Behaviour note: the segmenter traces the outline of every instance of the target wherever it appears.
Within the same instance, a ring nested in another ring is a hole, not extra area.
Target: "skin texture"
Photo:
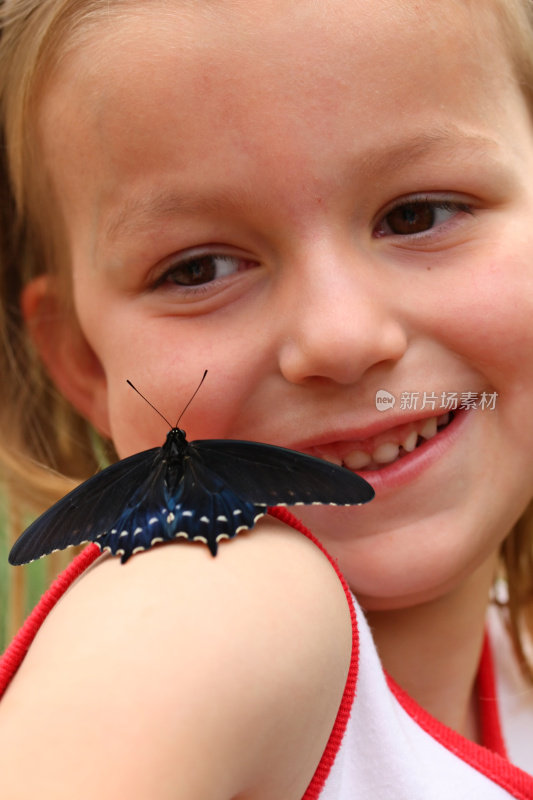
[[[163,442],[165,426],[125,384],[129,377],[167,417],[174,420],[207,367],[209,376],[183,421],[188,438],[245,438],[304,449],[326,443],[345,445],[365,439],[384,419],[374,405],[375,391],[498,392],[495,410],[469,413],[415,471],[396,482],[376,475],[377,498],[366,508],[350,510],[311,509],[298,512],[334,556],[369,614],[385,664],[395,678],[440,719],[475,739],[477,723],[469,711],[487,597],[499,545],[531,498],[533,421],[523,408],[532,391],[533,231],[533,142],[528,112],[486,4],[329,1],[319,4],[309,2],[183,3],[139,4],[92,30],[46,81],[38,118],[49,197],[61,213],[72,272],[76,320],[63,314],[53,281],[41,277],[24,294],[24,308],[39,349],[59,387],[114,442],[121,457]],[[414,199],[437,211],[425,230],[405,235],[394,230],[392,210]],[[194,287],[179,284],[188,273],[176,268],[181,258],[219,254],[216,278]],[[396,408],[391,428],[405,419]]]

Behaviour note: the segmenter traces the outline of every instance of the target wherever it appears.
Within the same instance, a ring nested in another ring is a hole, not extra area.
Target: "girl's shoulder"
[[[117,559],[101,559],[71,587],[46,620],[0,707],[0,771],[14,786],[10,798],[30,798],[47,786],[56,799],[59,784],[67,797],[189,798],[293,798],[303,796],[331,733],[344,688],[351,656],[351,621],[345,592],[331,564],[310,540],[276,520],[266,519],[253,532],[221,545],[215,560],[204,546],[183,544],[157,547],[121,566]],[[92,754],[80,785],[80,754]]]

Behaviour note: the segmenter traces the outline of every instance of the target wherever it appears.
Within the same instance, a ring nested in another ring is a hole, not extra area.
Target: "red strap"
[[[349,587],[337,564],[320,542],[305,526],[284,507],[269,508],[269,514],[277,518],[302,533],[316,545],[327,558],[334,569],[341,583],[345,593],[351,618],[352,632],[352,647],[350,665],[345,687],[334,725],[324,752],[302,800],[317,800],[330,772],[341,744],[348,722],[355,695],[359,662],[359,636],[357,621]]]
[[[2,697],[6,689],[25,656],[43,621],[61,597],[78,576],[101,555],[101,549],[95,544],[90,544],[82,551],[58,577],[43,595],[0,659],[0,698]]]

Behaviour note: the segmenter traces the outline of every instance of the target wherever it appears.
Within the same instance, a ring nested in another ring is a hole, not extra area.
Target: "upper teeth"
[[[396,460],[402,447],[405,452],[409,453],[414,451],[419,435],[427,441],[436,435],[438,426],[446,425],[449,421],[449,414],[445,414],[438,417],[432,417],[423,421],[418,429],[413,429],[406,433],[400,443],[389,441],[382,442],[373,449],[370,453],[360,449],[355,449],[344,456],[343,462],[349,469],[362,469],[372,464],[377,465],[391,463]]]
[[[402,444],[403,447],[406,452],[412,452],[415,448],[418,437],[416,430],[412,430],[403,441]]]
[[[426,420],[420,431],[420,435],[425,439],[428,440],[433,437],[436,433],[437,429],[437,420],[435,416]]]

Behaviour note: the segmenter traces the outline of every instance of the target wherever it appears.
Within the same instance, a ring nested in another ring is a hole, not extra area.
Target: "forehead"
[[[501,44],[501,25],[494,12],[501,5],[498,0],[427,0],[423,3],[412,0],[334,0],[245,0],[154,0],[149,4],[132,0],[115,0],[96,13],[94,3],[88,4],[91,13],[78,15],[70,27],[66,24],[57,47],[49,60],[65,64],[69,71],[77,63],[76,55],[84,51],[92,63],[86,58],[82,68],[86,75],[101,75],[104,70],[112,68],[118,54],[136,56],[140,65],[154,66],[173,52],[180,57],[183,66],[199,66],[199,58],[203,59],[204,71],[215,65],[220,68],[222,64],[217,52],[231,55],[231,64],[256,61],[263,77],[265,65],[269,62],[272,69],[298,66],[310,69],[319,64],[324,71],[330,65],[338,69],[337,52],[346,65],[347,48],[354,57],[376,47],[394,63],[398,55],[405,56],[405,45],[413,45],[408,62],[415,64],[432,50],[437,57],[439,48],[445,44],[452,63],[457,52],[474,64],[488,54],[483,45],[488,42],[490,51]],[[363,57],[359,62],[359,72],[352,78],[359,81],[368,76]],[[383,64],[385,75],[390,62],[387,58]],[[168,47],[168,33],[173,41],[173,48]],[[158,40],[164,50],[153,46]],[[470,49],[465,53],[462,47],[470,44]]]
[[[166,181],[170,171],[185,183],[207,181],[214,185],[230,164],[235,180],[253,164],[269,160],[285,180],[304,180],[301,153],[314,158],[316,182],[321,180],[320,165],[328,155],[351,151],[371,174],[377,136],[380,149],[402,150],[401,135],[417,141],[417,148],[426,149],[446,129],[458,125],[474,137],[487,127],[505,136],[503,105],[510,92],[517,92],[511,64],[499,37],[497,22],[487,3],[458,0],[350,0],[298,0],[248,0],[244,2],[155,2],[118,4],[111,16],[97,17],[72,40],[55,70],[47,77],[40,106],[40,126],[48,166],[66,189],[70,180],[93,182],[97,173],[101,194],[127,180],[140,189],[146,175]]]
[[[96,113],[135,92],[137,78],[152,82],[154,104],[166,100],[180,103],[183,112],[192,99],[204,99],[213,86],[219,90],[219,109],[226,114],[235,106],[241,88],[246,90],[246,103],[257,101],[265,107],[265,117],[281,101],[289,99],[295,109],[325,89],[333,93],[329,109],[324,102],[316,104],[316,113],[334,112],[342,94],[348,94],[355,84],[359,93],[366,88],[369,99],[380,97],[386,100],[404,75],[406,92],[419,93],[442,82],[441,92],[448,88],[460,103],[460,87],[445,79],[462,69],[473,83],[490,73],[490,80],[509,78],[511,68],[499,38],[499,27],[488,0],[427,0],[423,4],[412,0],[331,0],[251,0],[191,1],[138,3],[128,1],[108,5],[112,13],[95,15],[77,24],[75,35],[68,37],[58,47],[57,70],[45,77],[45,84],[78,93],[82,123],[88,112]]]

